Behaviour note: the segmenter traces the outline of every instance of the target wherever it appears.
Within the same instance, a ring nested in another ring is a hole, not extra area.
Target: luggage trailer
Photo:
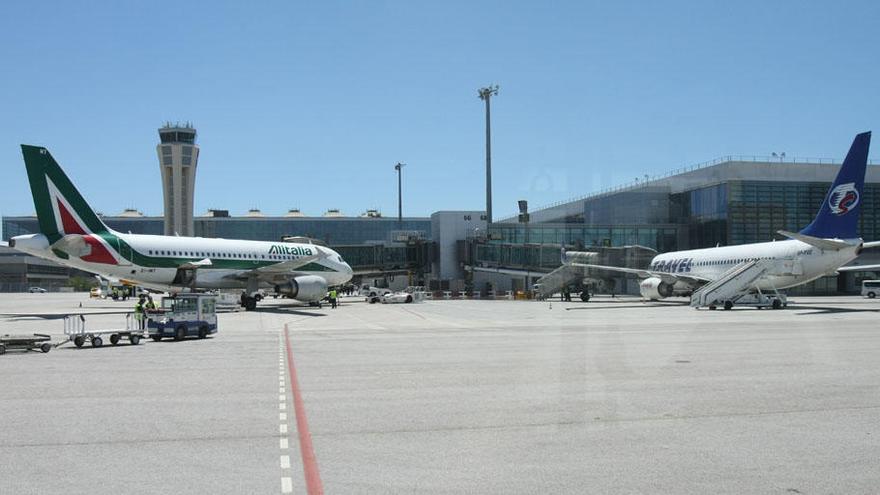
[[[38,349],[44,353],[48,353],[55,346],[51,342],[51,336],[43,334],[34,334],[32,335],[4,335],[0,336],[0,355],[4,354],[9,350],[20,350],[29,351]]]
[[[131,345],[138,345],[141,339],[147,337],[147,332],[145,328],[140,328],[141,321],[135,318],[131,313],[127,313],[125,320],[125,327],[120,329],[108,329],[90,330],[86,328],[86,321],[84,315],[69,315],[64,318],[64,332],[69,342],[73,342],[76,347],[80,348],[84,345],[86,341],[89,341],[92,347],[101,347],[104,343],[104,338],[108,338],[110,343],[115,346],[119,343],[122,338],[127,338]]]

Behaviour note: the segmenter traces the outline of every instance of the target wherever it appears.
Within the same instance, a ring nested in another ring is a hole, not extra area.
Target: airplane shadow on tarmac
[[[639,303],[633,303],[633,301],[620,301],[607,306],[591,305],[591,303],[587,303],[583,306],[565,308],[566,311],[575,310],[589,310],[610,309],[633,308],[656,307],[676,307],[689,305],[687,302],[669,301],[658,301]],[[604,304],[611,301],[602,301],[601,304]]]
[[[798,312],[797,315],[801,316],[805,315],[826,314],[859,313],[876,313],[880,312],[880,309],[843,308],[835,307],[803,306],[798,306],[789,304],[786,310],[809,310],[804,312]]]
[[[304,316],[315,317],[322,317],[327,315],[323,313],[315,313],[303,308],[298,309],[281,307],[263,307],[257,309],[256,312],[269,313]],[[311,309],[317,310],[320,308],[312,308]]]

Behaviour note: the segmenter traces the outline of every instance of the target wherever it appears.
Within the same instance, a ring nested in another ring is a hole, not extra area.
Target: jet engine
[[[327,293],[327,281],[321,277],[313,275],[307,275],[293,278],[289,281],[275,286],[275,292],[286,297],[305,302],[309,302],[320,301]]]
[[[654,300],[665,298],[673,295],[673,285],[662,281],[662,279],[655,277],[651,277],[643,280],[640,284],[640,292],[643,298]]]

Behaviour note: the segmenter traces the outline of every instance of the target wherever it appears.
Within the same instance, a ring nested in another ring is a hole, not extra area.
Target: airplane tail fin
[[[21,146],[41,233],[46,236],[51,244],[70,234],[97,234],[112,232],[99,218],[85,200],[46,148],[37,146],[21,145]]]
[[[799,234],[820,238],[827,238],[853,239],[858,237],[858,223],[860,211],[860,201],[863,189],[871,136],[871,132],[865,132],[856,136],[847,155],[818,212],[813,222],[803,229]]]

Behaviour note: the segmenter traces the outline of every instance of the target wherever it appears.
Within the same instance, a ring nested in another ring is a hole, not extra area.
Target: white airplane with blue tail
[[[804,284],[824,276],[846,271],[880,270],[880,265],[843,266],[854,260],[864,249],[880,246],[880,242],[864,242],[857,233],[871,133],[866,132],[857,135],[813,222],[799,232],[778,231],[789,240],[670,252],[657,255],[646,269],[625,268],[578,262],[575,257],[568,265],[603,272],[615,272],[631,274],[641,278],[640,289],[642,297],[653,300],[674,296],[691,295],[702,287],[737,275],[737,270],[742,271],[757,265],[754,273],[759,274],[743,288],[744,292],[772,292]],[[733,301],[718,301],[728,309]]]

